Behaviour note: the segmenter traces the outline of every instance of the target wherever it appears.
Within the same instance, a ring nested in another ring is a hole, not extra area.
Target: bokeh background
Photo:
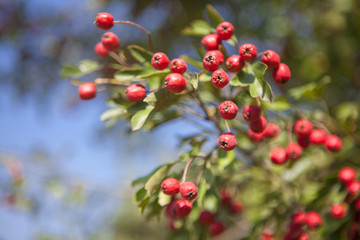
[[[100,92],[97,98],[88,102],[79,101],[76,87],[60,78],[59,72],[63,63],[76,63],[85,58],[97,60],[92,48],[100,39],[103,32],[93,25],[94,18],[99,11],[110,12],[117,20],[131,20],[150,30],[157,49],[168,53],[170,59],[183,54],[194,54],[191,44],[201,40],[182,36],[180,32],[194,20],[206,17],[204,10],[207,3],[211,3],[226,20],[233,23],[240,43],[252,42],[261,50],[274,49],[291,68],[293,77],[287,88],[313,82],[330,75],[331,81],[322,97],[331,112],[333,107],[340,103],[350,112],[344,124],[350,124],[358,119],[360,79],[360,2],[356,0],[335,0],[313,1],[279,0],[273,1],[251,0],[214,1],[160,0],[155,1],[137,0],[0,0],[0,227],[0,240],[61,239],[166,239],[165,226],[154,221],[146,223],[132,202],[131,180],[148,173],[161,163],[176,159],[179,152],[177,138],[197,130],[197,126],[185,121],[170,122],[150,133],[141,131],[128,135],[129,126],[121,122],[109,130],[100,120],[100,115],[106,110],[107,91]],[[136,43],[147,48],[147,39],[143,32],[129,25],[117,25],[112,31],[118,34],[122,46]],[[85,77],[83,81],[92,81]]]

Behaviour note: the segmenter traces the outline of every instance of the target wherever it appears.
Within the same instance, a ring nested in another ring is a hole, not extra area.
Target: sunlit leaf
[[[117,107],[106,110],[101,116],[100,119],[101,121],[105,121],[114,119],[118,119],[119,118],[127,113],[127,110],[124,108],[120,106],[121,107]]]
[[[146,102],[150,105],[154,107],[155,107],[156,111],[161,111],[168,108],[170,106],[177,103],[181,95],[175,94],[170,92],[164,88],[163,88],[151,93],[144,99],[144,102]]]
[[[141,128],[150,114],[154,109],[156,107],[149,105],[147,105],[145,109],[139,111],[135,114],[133,116],[131,119],[131,122],[132,130],[135,131]]]
[[[233,151],[225,151],[221,149],[219,149],[218,152],[218,162],[219,166],[223,169],[232,163],[235,159],[235,152]]]
[[[172,164],[167,164],[157,169],[152,175],[146,183],[145,186],[145,188],[147,191],[148,196],[152,196],[157,190],[159,190],[161,182],[162,182],[168,173],[172,166]]]
[[[261,62],[257,62],[251,65],[246,63],[246,69],[244,69],[247,73],[254,76],[254,78],[253,82],[249,86],[249,91],[251,96],[255,98],[256,97],[258,97],[265,101],[272,101],[273,97],[273,94],[270,86],[268,83],[264,81],[264,77],[266,69],[267,69],[267,65]]]
[[[137,45],[131,45],[127,47],[133,57],[140,63],[144,64],[145,65],[151,66],[151,61],[153,54],[153,53]]]
[[[212,28],[206,21],[202,20],[195,20],[187,27],[181,31],[182,34],[190,36],[204,36],[211,33],[212,29]]]
[[[327,76],[316,82],[312,82],[307,84],[304,84],[298,87],[293,88],[288,90],[289,95],[295,99],[296,100],[306,98],[311,99],[315,99],[321,97],[323,92],[326,85],[331,82],[331,78]]]

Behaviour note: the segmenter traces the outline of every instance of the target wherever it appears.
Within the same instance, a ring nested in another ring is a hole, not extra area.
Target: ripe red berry
[[[101,43],[103,42],[100,42],[96,44],[94,48],[95,53],[99,56],[101,57],[105,57],[108,56],[108,50],[106,50],[103,44]]]
[[[95,23],[97,26],[99,28],[103,30],[108,30],[112,28],[114,24],[114,19],[112,15],[108,13],[104,12],[99,12],[101,13],[98,13],[95,19]]]
[[[224,101],[224,102],[220,104],[218,108],[221,116],[223,119],[230,120],[234,119],[236,116],[238,111],[238,107],[237,106],[234,102],[230,101]]]
[[[307,149],[310,145],[311,144],[310,140],[308,136],[304,136],[306,137],[297,137],[297,141],[300,146],[304,149]]]
[[[144,86],[140,84],[133,84],[129,86],[128,86],[125,91],[126,95],[126,99],[131,102],[138,102],[142,101],[145,97],[146,93],[146,90]]]
[[[292,217],[292,221],[291,224],[298,227],[304,226],[306,223],[306,218],[307,214],[304,212],[297,212],[299,213],[294,213]]]
[[[208,34],[202,38],[201,43],[204,49],[208,51],[213,50],[217,50],[220,43],[221,43],[221,39],[219,38],[217,34]]]
[[[177,199],[174,205],[174,210],[176,214],[176,217],[180,218],[184,218],[188,216],[190,213],[192,209],[192,205],[188,200],[184,199],[179,199],[178,201]]]
[[[196,198],[198,194],[196,185],[192,182],[185,182],[180,185],[180,193],[183,198],[190,201]]]
[[[166,206],[165,212],[167,216],[171,218],[175,218],[176,217],[175,204],[176,203],[178,199],[174,198],[173,198],[170,203]]]
[[[273,163],[279,165],[283,164],[285,163],[287,159],[286,158],[286,151],[282,148],[277,148],[273,150],[272,151],[270,155],[270,158]]]
[[[325,145],[326,143],[326,148],[331,151],[334,152],[339,152],[341,150],[342,146],[342,142],[340,138],[338,136],[334,135],[331,135],[327,137],[326,141]]]
[[[266,135],[266,130],[263,131],[259,133],[253,132],[250,128],[248,131],[248,136],[251,141],[255,143],[262,142],[264,139]]]
[[[359,192],[360,192],[360,181],[354,181],[347,184],[347,189],[350,195],[354,196],[355,195]]]
[[[338,219],[343,218],[346,212],[346,206],[347,205],[339,203],[341,204],[334,204],[331,206],[331,210],[330,210],[332,217]]]
[[[269,70],[275,69],[279,66],[280,62],[280,57],[275,51],[271,50],[266,50],[263,54],[261,60],[261,61],[267,65]]]
[[[323,130],[319,129],[315,129],[313,130],[312,130],[309,136],[310,142],[313,144],[320,145],[325,143],[327,138],[326,134]]]
[[[254,132],[258,133],[264,131],[264,130],[266,127],[267,122],[265,118],[266,117],[260,116],[259,120],[257,121],[251,122],[250,125],[250,129]]]
[[[232,24],[228,22],[223,22],[217,25],[216,29],[218,37],[222,40],[226,40],[230,39],[233,34],[234,30],[234,28]]]
[[[180,188],[180,184],[178,180],[174,178],[166,178],[161,184],[161,190],[164,194],[169,195],[177,195],[175,194],[179,193]]]
[[[214,221],[215,217],[213,213],[209,211],[205,210],[203,211],[202,211],[199,217],[199,220],[200,224],[205,225],[209,225]]]
[[[154,54],[152,58],[151,63],[154,69],[159,70],[163,70],[168,67],[169,63],[169,60],[165,53],[161,52],[158,52]]]
[[[223,70],[222,69],[218,69],[212,73],[211,82],[214,87],[218,88],[222,88],[226,86],[229,82],[229,77],[227,73]]]
[[[224,56],[221,51],[217,50],[210,50],[212,51],[208,51],[207,54],[212,54],[216,55],[219,60],[219,65],[222,65],[224,62]]]
[[[213,52],[207,52],[209,53],[205,54],[203,61],[203,65],[204,69],[210,72],[217,70],[220,64],[218,56]]]
[[[228,151],[232,150],[236,147],[237,143],[236,138],[234,134],[230,132],[226,133],[224,133],[220,135],[218,142],[218,146],[222,149],[226,151]]]
[[[232,200],[231,201],[231,197],[228,191],[224,190],[221,190],[220,193],[221,198],[220,201],[221,205],[228,205],[230,204]]]
[[[255,122],[259,120],[261,115],[261,110],[258,106],[254,105],[249,105],[245,107],[243,111],[243,117],[246,121],[251,122]]]
[[[214,221],[216,222],[211,223],[210,228],[210,234],[213,236],[217,236],[221,234],[224,230],[225,228],[223,223],[219,221]]]
[[[294,160],[295,160],[301,157],[302,153],[302,149],[301,149],[300,145],[299,145],[295,143],[291,143],[287,145],[286,150],[286,155],[287,159]]]
[[[242,212],[243,208],[243,203],[240,201],[235,201],[237,202],[232,202],[230,206],[230,213],[235,214]]]
[[[355,204],[354,205],[356,210],[359,211],[360,209],[360,199],[359,197],[356,201],[355,199]]]
[[[309,236],[308,233],[304,232],[299,236],[298,240],[309,240]]]
[[[165,78],[165,85],[167,90],[174,93],[179,93],[186,89],[186,81],[182,74],[176,73],[170,73],[172,74],[168,74]]]
[[[312,123],[309,121],[305,119],[300,119],[302,120],[299,120],[295,123],[294,128],[295,133],[300,137],[305,137],[309,135],[313,129]]]
[[[280,85],[282,85],[289,81],[289,80],[291,77],[291,73],[289,68],[286,64],[282,63],[280,63],[278,67],[279,68],[274,69],[272,73],[272,76],[276,83]]]
[[[186,62],[184,60],[177,58],[173,59],[170,63],[170,69],[172,73],[176,73],[183,74],[185,71],[186,73],[187,67]]]
[[[340,180],[345,183],[350,183],[354,181],[356,177],[356,172],[353,168],[349,167],[344,167],[339,171],[338,176],[339,180]]]
[[[306,219],[306,223],[309,229],[315,229],[321,226],[323,222],[323,221],[320,215],[316,212],[308,212],[307,215]]]
[[[228,58],[227,59],[225,63],[226,67],[227,68],[229,72],[239,72],[243,68],[245,64],[241,56],[237,55],[233,55]]]
[[[257,48],[252,44],[247,43],[242,45],[241,45],[239,49],[239,55],[241,56],[244,61],[248,61],[249,62],[255,60],[257,57]]]
[[[104,33],[101,39],[101,43],[102,42],[105,49],[109,51],[115,51],[119,46],[119,40],[117,36],[113,33],[111,32],[107,32],[105,33]]]
[[[271,123],[267,124],[267,125],[265,129],[265,137],[271,139],[275,138],[279,135],[280,131],[280,129],[278,125]]]
[[[90,82],[89,83],[85,83],[79,86],[78,91],[80,99],[85,100],[89,100],[95,98],[97,93],[96,86],[94,83]]]

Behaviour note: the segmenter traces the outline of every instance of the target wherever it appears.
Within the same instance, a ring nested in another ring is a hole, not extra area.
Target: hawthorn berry
[[[144,86],[140,84],[133,84],[129,86],[128,86],[125,91],[126,95],[126,99],[131,102],[140,102],[144,99],[146,94],[146,90]]]
[[[222,205],[228,205],[230,204],[232,200],[231,201],[231,197],[228,191],[224,190],[221,190],[220,193],[220,198],[221,196],[220,203]]]
[[[224,225],[223,223],[219,221],[214,221],[216,222],[211,223],[210,228],[210,234],[213,236],[217,236],[221,234],[225,229]]]
[[[158,52],[154,54],[152,58],[151,63],[154,69],[159,70],[163,70],[168,67],[169,63],[169,60],[166,54],[162,52]]]
[[[259,120],[261,115],[261,111],[259,107],[255,105],[249,105],[245,107],[243,111],[243,117],[246,121],[251,122],[255,122]]]
[[[261,60],[261,61],[267,65],[269,70],[275,69],[279,66],[280,62],[280,57],[275,51],[271,50],[266,50],[263,54]]]
[[[326,140],[325,144],[327,149],[333,152],[339,152],[341,150],[342,146],[342,142],[340,138],[338,136],[334,135],[329,135]]]
[[[239,49],[239,54],[242,58],[245,61],[250,62],[256,59],[257,57],[257,49],[253,44],[247,43],[242,45],[241,45]]]
[[[173,59],[170,63],[170,69],[172,73],[176,73],[183,74],[185,71],[186,73],[187,67],[186,62],[184,60],[177,58]]]
[[[306,223],[309,229],[315,229],[321,226],[323,222],[323,221],[320,215],[316,212],[310,211],[312,212],[308,212],[306,218]]]
[[[347,184],[347,189],[350,195],[354,196],[355,195],[360,191],[360,181],[354,181]]]
[[[220,104],[218,108],[221,116],[223,119],[230,120],[234,119],[236,116],[238,111],[238,107],[237,106],[234,102],[230,101],[224,101],[224,102]]]
[[[80,99],[84,100],[88,100],[92,99],[96,97],[97,93],[96,85],[94,83],[90,82],[88,83],[84,83],[79,86],[78,91]]]
[[[177,199],[174,205],[174,209],[177,218],[183,218],[187,217],[190,213],[192,209],[192,203],[185,199]]]
[[[219,57],[213,52],[209,52],[204,56],[203,61],[203,65],[204,69],[210,72],[212,72],[219,68],[219,64],[220,66]]]
[[[236,202],[232,202],[230,206],[230,213],[235,214],[242,212],[243,208],[243,203],[240,201],[234,201]]]
[[[341,203],[337,204],[333,204],[331,207],[330,214],[331,212],[332,217],[338,219],[343,218],[346,212],[346,205]]]
[[[294,213],[292,216],[292,221],[291,223],[292,225],[300,227],[305,225],[306,223],[306,219],[307,215],[306,212],[300,211],[302,212]]]
[[[253,142],[255,143],[262,142],[266,136],[266,130],[263,131],[259,133],[254,132],[250,129],[249,129],[247,134],[248,134],[249,139]]]
[[[101,43],[103,42],[100,42],[96,44],[94,48],[95,53],[99,56],[102,57],[104,57],[108,56],[108,50],[106,49],[105,48],[103,44]]]
[[[212,73],[211,82],[214,87],[218,88],[222,88],[226,86],[229,82],[229,77],[227,73],[223,70],[221,69],[217,69],[219,70],[216,70]]]
[[[229,57],[228,57],[225,63],[226,67],[227,68],[229,72],[233,72],[235,73],[241,71],[245,64],[241,56],[237,55],[233,55]]]
[[[192,182],[185,182],[180,185],[180,193],[183,198],[190,201],[196,198],[198,194],[196,185]]]
[[[340,180],[346,184],[350,183],[354,181],[356,177],[356,172],[353,168],[349,167],[344,167],[339,171],[338,176],[339,180]]]
[[[98,13],[95,19],[95,23],[97,27],[103,30],[108,30],[112,28],[114,24],[114,19],[112,15],[106,12],[102,12]]]
[[[319,145],[324,144],[326,142],[326,138],[327,138],[326,134],[323,130],[319,129],[315,129],[313,130],[312,130],[309,136],[310,141],[312,144]]]
[[[278,67],[277,68],[273,70],[272,75],[273,78],[277,84],[282,85],[289,81],[289,80],[291,77],[291,73],[289,67],[284,63],[280,63]]]
[[[360,199],[359,197],[356,201],[355,199],[355,204],[354,205],[356,210],[359,211],[360,211]]]
[[[250,129],[254,132],[259,133],[263,131],[265,129],[267,122],[265,118],[266,117],[260,116],[259,120],[257,121],[251,122],[250,125]]]
[[[168,217],[175,218],[177,216],[175,210],[175,203],[180,199],[173,198],[170,202],[166,207],[165,212]]]
[[[268,123],[266,127],[264,131],[265,131],[265,137],[271,139],[275,138],[279,135],[280,131],[280,129],[278,125],[272,123]]]
[[[304,232],[299,236],[298,240],[309,240],[309,234],[305,232]]]
[[[277,148],[273,150],[272,151],[270,155],[270,158],[273,163],[279,165],[283,164],[285,163],[287,159],[286,158],[286,151],[282,148]]]
[[[172,74],[168,74],[165,78],[165,85],[167,90],[174,93],[179,93],[186,89],[186,81],[182,74],[176,73],[170,73]]]
[[[222,149],[226,151],[228,151],[232,150],[236,147],[237,143],[236,138],[234,134],[230,132],[226,133],[221,134],[218,140],[218,146]]]
[[[101,39],[101,43],[102,42],[105,49],[109,51],[115,51],[119,46],[119,40],[117,36],[113,33],[111,32],[107,32],[105,33],[104,33]]]
[[[291,143],[287,145],[286,150],[286,155],[287,159],[294,160],[295,160],[301,157],[302,153],[302,149],[300,145],[295,143]]]
[[[218,25],[216,28],[217,34],[220,40],[226,40],[230,39],[234,32],[234,28],[232,24],[228,22],[223,22],[219,24]]]
[[[213,50],[217,50],[219,45],[220,43],[221,45],[221,40],[218,36],[217,34],[208,34],[202,38],[201,43],[204,49],[208,51]]]
[[[180,184],[178,180],[174,178],[166,178],[161,184],[161,190],[164,194],[169,195],[177,195],[175,194],[179,193],[180,188]]]
[[[302,137],[298,136],[297,139],[298,144],[304,149],[307,149],[310,145],[311,144],[310,140],[308,136]]]
[[[202,211],[199,217],[199,220],[200,224],[205,225],[210,225],[213,221],[214,223],[215,216],[212,212],[205,210],[203,211]]]
[[[222,65],[224,62],[224,56],[222,52],[218,50],[210,50],[212,51],[208,51],[207,54],[213,54],[217,56],[219,60],[219,65]]]
[[[305,137],[309,135],[313,129],[312,123],[309,121],[305,119],[301,119],[297,121],[294,126],[294,130],[297,136],[298,135],[300,137]]]

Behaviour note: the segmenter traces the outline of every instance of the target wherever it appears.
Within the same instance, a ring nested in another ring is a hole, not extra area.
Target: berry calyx
[[[302,137],[298,136],[300,137],[297,137],[297,141],[300,146],[304,149],[307,149],[310,145],[311,144],[310,140],[308,136]]]
[[[255,105],[249,105],[245,107],[243,111],[243,117],[246,121],[250,122],[254,122],[259,120],[261,115],[261,111],[259,107]]]
[[[163,70],[168,67],[169,63],[169,60],[166,54],[162,52],[158,52],[154,54],[152,58],[151,63],[154,69],[159,70]]]
[[[277,68],[273,70],[272,75],[273,78],[277,84],[282,85],[289,81],[289,80],[291,77],[291,73],[289,68],[286,64],[282,63],[281,62]]]
[[[338,219],[343,218],[345,216],[346,210],[346,206],[347,205],[339,203],[341,204],[333,204],[331,207],[331,208],[330,212],[333,218]]]
[[[211,223],[210,228],[210,234],[213,236],[217,236],[221,234],[224,230],[225,228],[223,223],[219,221],[214,221],[216,222]]]
[[[227,73],[223,70],[222,69],[218,69],[212,73],[211,82],[214,87],[218,88],[222,88],[226,86],[229,82],[229,77]]]
[[[339,180],[340,180],[346,184],[350,183],[354,181],[356,177],[356,172],[353,168],[349,167],[344,167],[339,171],[338,176]]]
[[[265,131],[265,137],[271,139],[275,138],[279,135],[280,131],[280,129],[278,125],[272,123],[268,123],[266,127],[264,131]]]
[[[245,62],[246,61],[251,62],[257,58],[257,49],[253,44],[247,43],[242,45],[241,45],[239,49],[239,54]]]
[[[115,51],[119,46],[119,40],[117,36],[113,33],[111,32],[107,32],[105,33],[104,33],[101,39],[101,43],[102,42],[105,49],[109,51]]]
[[[94,83],[90,82],[89,83],[85,83],[79,86],[78,91],[80,99],[84,100],[88,100],[92,99],[96,97],[97,93],[96,85]]]
[[[186,73],[187,67],[186,62],[184,60],[177,58],[173,59],[170,63],[170,69],[172,73],[176,73],[183,74],[185,71]]]
[[[219,24],[218,25],[216,28],[217,34],[220,40],[226,40],[230,39],[234,32],[234,28],[232,24],[228,22],[223,22]]]
[[[228,151],[232,150],[236,147],[237,143],[236,138],[234,134],[230,132],[226,133],[221,134],[218,140],[218,146],[222,149],[226,151]]]
[[[331,135],[327,137],[325,144],[327,149],[333,152],[339,152],[341,150],[342,146],[342,142],[340,138],[338,136],[334,135]]]
[[[263,131],[265,129],[267,122],[265,118],[266,117],[260,116],[259,120],[257,121],[251,122],[250,125],[250,129],[254,132],[259,133]]]
[[[321,226],[323,222],[323,221],[320,215],[316,212],[308,212],[307,215],[306,219],[306,223],[309,229],[315,229]]]
[[[215,216],[212,212],[205,210],[203,211],[202,211],[199,217],[199,220],[200,224],[205,225],[210,225],[213,221],[214,223]]]
[[[204,69],[210,72],[217,70],[220,64],[218,56],[213,52],[209,52],[204,56],[203,61],[203,65]]]
[[[297,136],[298,135],[300,137],[305,137],[309,135],[313,129],[312,123],[309,121],[305,119],[301,119],[297,121],[294,126],[294,130]]]
[[[125,91],[126,95],[126,99],[131,102],[140,102],[145,98],[146,94],[146,90],[144,86],[140,84],[133,84],[129,86],[128,86]]]
[[[103,42],[100,42],[96,44],[94,48],[95,53],[99,56],[101,57],[105,57],[108,56],[108,51],[104,46],[102,43]]]
[[[183,198],[190,201],[196,198],[198,194],[196,185],[192,182],[185,182],[180,185],[180,193]]]
[[[238,107],[237,106],[234,102],[230,101],[224,101],[224,102],[220,104],[218,108],[221,116],[223,119],[230,120],[234,119],[236,116],[238,111]]]
[[[165,78],[165,85],[167,90],[174,93],[179,93],[186,89],[186,81],[182,74],[176,73],[170,73],[172,74],[168,74]]]
[[[327,138],[326,134],[323,130],[319,129],[316,129],[312,130],[309,136],[309,138],[311,143],[316,145],[320,145],[325,143]]]
[[[291,143],[287,145],[286,150],[286,155],[287,159],[294,160],[295,160],[301,157],[302,153],[302,149],[300,145],[295,143]]]
[[[253,132],[250,128],[248,131],[248,136],[251,141],[255,143],[258,143],[263,141],[266,136],[266,132],[265,132],[266,130],[259,133]]]
[[[177,195],[175,194],[179,193],[180,188],[180,184],[178,180],[174,178],[166,178],[161,184],[161,190],[164,194],[169,195]]]
[[[347,189],[350,195],[354,196],[355,195],[359,192],[360,192],[360,181],[354,181],[347,184]]]
[[[108,30],[112,28],[114,24],[114,19],[112,15],[106,12],[102,12],[98,13],[95,19],[95,23],[97,27],[103,30]]]
[[[174,212],[176,213],[176,217],[179,218],[183,218],[187,217],[190,213],[192,209],[192,203],[185,199],[178,199],[180,200],[176,200],[176,202],[174,204]]]
[[[217,50],[220,43],[221,43],[221,39],[219,38],[217,34],[208,34],[202,38],[201,43],[204,49],[208,51],[213,50]]]
[[[245,64],[241,56],[237,55],[233,55],[229,57],[228,57],[225,63],[226,67],[227,68],[229,72],[233,72],[235,73],[241,71]]]
[[[275,51],[271,50],[266,50],[263,54],[261,60],[261,61],[267,65],[269,70],[275,69],[279,66],[280,62],[280,57]]]
[[[282,148],[277,148],[273,150],[272,151],[270,155],[270,158],[273,163],[279,165],[283,164],[285,163],[287,159],[286,158],[286,151]]]

